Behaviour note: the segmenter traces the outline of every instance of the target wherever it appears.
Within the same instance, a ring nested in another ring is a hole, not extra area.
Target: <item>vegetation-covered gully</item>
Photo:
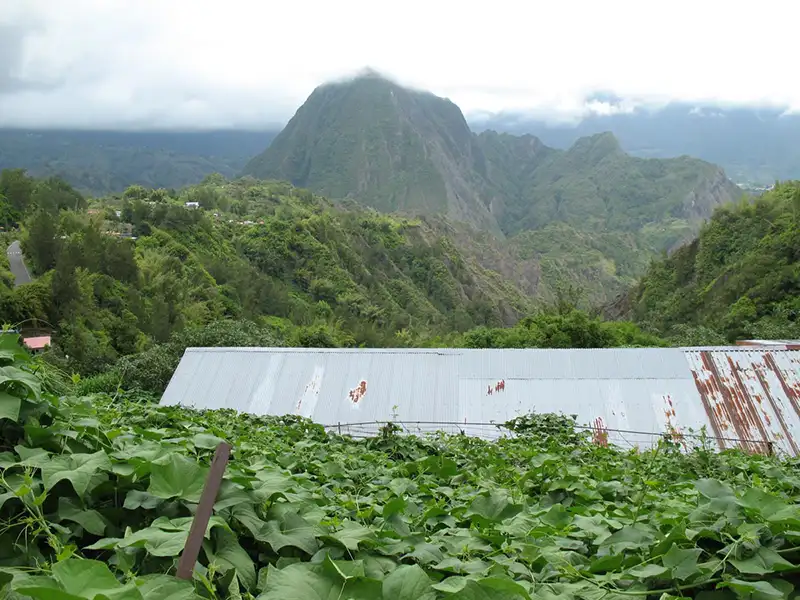
[[[258,598],[265,600],[385,600],[577,598],[582,600],[697,597],[707,600],[738,598],[766,600],[796,597],[800,559],[800,482],[796,461],[738,451],[714,452],[702,441],[692,449],[665,439],[650,451],[629,451],[598,445],[573,429],[570,417],[536,414],[508,424],[518,434],[492,443],[465,436],[399,436],[391,426],[374,438],[359,441],[331,434],[304,419],[251,417],[227,411],[200,412],[158,405],[150,398],[127,394],[75,397],[45,364],[25,354],[13,335],[0,335],[0,413],[2,417],[0,468],[0,581],[3,597],[51,600],[122,599]],[[225,439],[233,448],[191,580],[178,579],[175,575],[215,448]]]

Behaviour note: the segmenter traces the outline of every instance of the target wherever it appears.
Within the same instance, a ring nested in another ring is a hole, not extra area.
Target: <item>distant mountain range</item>
[[[167,131],[133,131],[31,130],[0,129],[0,168],[23,168],[36,176],[58,175],[82,191],[98,195],[122,191],[131,184],[160,188],[179,188],[201,181],[206,175],[217,172],[229,177],[235,176],[252,156],[268,145],[277,132],[265,131],[205,131],[189,132]]]
[[[590,289],[593,300],[603,300],[630,284],[654,254],[688,240],[716,207],[740,197],[741,192],[717,166],[694,158],[646,159],[626,155],[613,133],[603,133],[579,139],[566,151],[548,147],[533,135],[516,136],[488,131],[474,135],[457,105],[429,93],[407,89],[371,73],[348,81],[322,85],[314,91],[268,148],[245,165],[244,174],[267,179],[282,179],[335,199],[350,199],[380,211],[441,215],[508,238],[508,243],[520,259],[540,258],[544,275]]]
[[[566,149],[581,137],[603,132],[612,132],[626,151],[636,156],[664,158],[688,155],[700,158],[722,166],[731,179],[738,183],[754,185],[772,184],[775,180],[800,179],[800,114],[786,114],[784,109],[766,108],[726,107],[673,103],[657,109],[640,109],[608,115],[594,114],[574,124],[555,125],[520,114],[509,113],[472,119],[471,125],[476,132],[488,129],[518,134],[533,134],[552,147]]]

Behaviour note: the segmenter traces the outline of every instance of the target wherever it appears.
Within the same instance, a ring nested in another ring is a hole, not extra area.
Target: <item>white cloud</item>
[[[792,76],[796,53],[794,29],[800,10],[791,0],[763,0],[757,4],[720,1],[562,0],[527,2],[497,0],[481,5],[445,0],[389,3],[358,0],[286,2],[195,0],[58,0],[25,0],[0,0],[0,125],[249,127],[285,121],[318,83],[357,71],[368,65],[402,82],[449,97],[467,112],[528,111],[566,118],[590,112],[630,110],[635,105],[668,101],[750,103],[800,108],[800,80]],[[619,104],[588,100],[596,90],[608,91],[624,100]]]

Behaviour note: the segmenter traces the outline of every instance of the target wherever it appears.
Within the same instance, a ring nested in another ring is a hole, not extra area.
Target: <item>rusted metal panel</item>
[[[752,452],[765,452],[772,443],[776,451],[794,456],[799,455],[800,427],[800,354],[796,351],[765,350],[740,347],[736,349],[714,350],[686,350],[685,354],[711,429],[721,448],[739,447]],[[736,438],[744,441],[731,441],[720,438]]]

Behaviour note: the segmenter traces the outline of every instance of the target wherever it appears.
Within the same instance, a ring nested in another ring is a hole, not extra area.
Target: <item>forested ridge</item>
[[[689,344],[723,343],[744,338],[777,339],[800,339],[800,182],[793,181],[777,185],[774,190],[736,204],[718,208],[695,240],[677,250],[668,258],[653,262],[646,274],[629,295],[630,315],[650,329]]]

